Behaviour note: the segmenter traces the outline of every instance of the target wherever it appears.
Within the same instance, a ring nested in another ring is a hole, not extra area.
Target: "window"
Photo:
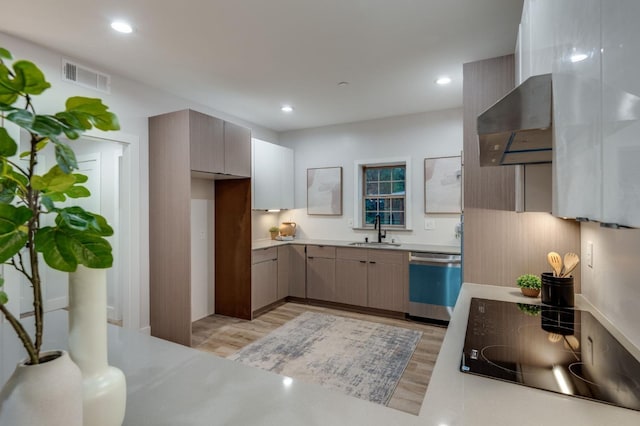
[[[389,226],[405,227],[406,223],[406,168],[405,164],[394,164],[396,165],[373,166],[366,166],[362,167],[363,178],[362,201],[363,223],[364,227],[370,227],[374,225],[377,215],[380,215],[381,224]]]

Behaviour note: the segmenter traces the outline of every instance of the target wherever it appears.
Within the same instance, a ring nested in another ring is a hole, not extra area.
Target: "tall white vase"
[[[27,365],[27,360],[20,363],[0,392],[0,425],[23,426],[39,426],[43,425],[58,426],[81,426],[83,421],[82,384],[81,372],[64,351],[50,351],[40,353],[41,360],[51,357],[51,360],[35,365]]]
[[[107,302],[106,269],[90,269],[79,265],[77,271],[69,274],[69,352],[71,357],[81,370],[83,379],[83,400],[84,426],[121,426],[124,419],[126,403],[126,384],[125,377],[121,370],[108,365],[107,352]]]

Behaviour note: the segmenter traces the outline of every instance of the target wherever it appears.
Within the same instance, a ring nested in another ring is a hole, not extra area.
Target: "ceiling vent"
[[[110,85],[111,77],[108,75],[70,61],[66,59],[62,59],[62,80],[67,82],[106,93],[110,93]]]

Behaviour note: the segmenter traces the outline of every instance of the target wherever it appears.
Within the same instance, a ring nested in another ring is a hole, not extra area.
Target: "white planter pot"
[[[83,380],[84,426],[121,426],[124,419],[126,404],[126,384],[125,377],[121,370],[108,365],[107,352],[107,308],[106,269],[91,269],[79,265],[77,271],[69,274],[69,353],[74,362],[79,366]]]
[[[40,353],[41,360],[53,356],[51,360],[35,365],[27,365],[28,360],[21,362],[0,392],[0,425],[23,426],[45,425],[50,426],[81,426],[83,422],[82,401],[82,377],[78,366],[72,362],[66,351],[50,351]]]

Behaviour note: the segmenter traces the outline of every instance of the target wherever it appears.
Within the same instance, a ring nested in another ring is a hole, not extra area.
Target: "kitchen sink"
[[[398,247],[402,245],[398,243],[394,243],[382,242],[381,243],[375,242],[353,242],[348,244],[351,246],[362,247],[378,247],[382,248],[387,247]]]

